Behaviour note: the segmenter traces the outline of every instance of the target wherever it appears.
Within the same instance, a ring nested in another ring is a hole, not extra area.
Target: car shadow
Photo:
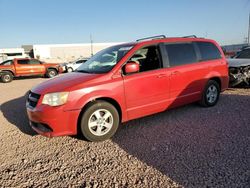
[[[33,79],[40,78],[44,78],[44,75],[34,75],[32,76],[26,76],[14,77],[14,80],[20,80]]]
[[[33,136],[38,134],[34,131],[32,129],[29,125],[29,122],[26,110],[25,103],[27,93],[26,95],[21,97],[1,104],[1,110],[3,114],[3,115],[7,120],[10,123],[16,126],[19,130],[25,134],[32,136]]]
[[[175,109],[170,110],[154,115],[135,120],[125,123],[112,139],[118,145],[129,154],[150,166],[158,170],[164,174],[185,187],[211,187],[222,186],[226,187],[249,186],[250,181],[249,177],[250,167],[250,152],[249,148],[250,140],[250,119],[249,112],[250,100],[250,96],[232,95],[223,94],[216,106],[209,108],[203,108],[195,104],[188,105]]]

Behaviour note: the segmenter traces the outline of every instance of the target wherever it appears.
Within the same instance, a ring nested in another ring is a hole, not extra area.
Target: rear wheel
[[[205,107],[210,107],[216,105],[217,101],[218,102],[220,94],[220,87],[218,83],[214,80],[209,80],[202,94],[202,99],[200,100],[200,104]]]
[[[111,104],[105,101],[96,101],[91,104],[82,115],[81,124],[81,131],[83,135],[87,140],[92,141],[102,141],[111,138],[115,133],[116,132],[119,125],[119,115],[115,107]]]
[[[2,73],[1,77],[1,81],[4,83],[8,83],[12,81],[13,80],[13,76],[12,73],[8,72],[3,72],[5,73]]]
[[[56,76],[58,73],[55,69],[48,69],[46,73],[46,75],[48,78],[52,78]]]

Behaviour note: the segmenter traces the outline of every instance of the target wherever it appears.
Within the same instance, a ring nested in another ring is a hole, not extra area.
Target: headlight
[[[42,102],[42,104],[46,104],[50,106],[59,106],[65,104],[67,101],[68,96],[69,92],[60,92],[56,93],[51,93],[44,95]]]

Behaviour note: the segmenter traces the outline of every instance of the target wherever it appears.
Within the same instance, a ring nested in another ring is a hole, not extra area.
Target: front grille
[[[30,91],[28,95],[28,97],[27,101],[28,105],[32,107],[33,108],[35,108],[37,104],[40,97],[40,95],[32,92]]]

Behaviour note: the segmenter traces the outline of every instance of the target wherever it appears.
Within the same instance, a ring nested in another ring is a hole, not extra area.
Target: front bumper
[[[80,112],[80,110],[64,111],[62,106],[56,107],[51,107],[47,105],[39,105],[34,108],[31,107],[27,104],[26,106],[28,117],[30,121],[30,125],[34,131],[35,130],[38,134],[49,137],[61,136],[70,135],[76,135],[77,133],[77,123]]]

